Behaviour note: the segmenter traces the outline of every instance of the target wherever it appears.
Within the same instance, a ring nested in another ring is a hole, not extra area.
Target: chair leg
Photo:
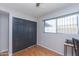
[[[64,56],[67,56],[67,47],[68,46],[64,45]]]

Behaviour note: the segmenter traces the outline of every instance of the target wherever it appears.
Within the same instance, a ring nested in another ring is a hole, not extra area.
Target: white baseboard
[[[7,51],[9,50],[7,49],[3,50],[1,50],[0,53]]]
[[[39,44],[36,45],[38,45],[46,48],[59,54],[64,56],[64,54],[55,50],[49,48],[43,45]]]

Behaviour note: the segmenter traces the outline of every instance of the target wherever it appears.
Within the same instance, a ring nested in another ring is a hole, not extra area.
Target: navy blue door
[[[37,36],[36,37],[37,29],[36,31],[37,25],[37,23],[35,22],[30,21],[18,18],[13,17],[13,39],[12,44],[13,42],[12,46],[13,44],[13,52],[15,52],[28,47],[33,45],[36,44],[36,40]]]

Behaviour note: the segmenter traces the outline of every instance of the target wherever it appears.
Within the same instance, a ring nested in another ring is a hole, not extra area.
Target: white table
[[[73,51],[74,45],[69,43],[64,43],[64,55],[67,56],[67,47],[71,47],[72,57],[73,55]]]

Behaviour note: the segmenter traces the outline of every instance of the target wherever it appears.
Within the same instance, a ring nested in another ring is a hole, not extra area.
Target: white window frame
[[[50,33],[50,32],[45,32],[45,21],[52,20],[56,19],[56,33],[58,33],[57,30],[58,27],[57,27],[57,20],[58,18],[63,18],[68,16],[75,15],[76,14],[77,15],[77,29],[78,29],[78,33],[77,34],[79,34],[79,14],[78,13],[73,13],[68,15],[60,16],[60,17],[51,18],[51,19],[44,20],[44,31],[45,33]],[[71,34],[71,33],[63,33],[63,34]],[[75,34],[74,32],[73,34]],[[51,33],[52,33],[52,32]]]

